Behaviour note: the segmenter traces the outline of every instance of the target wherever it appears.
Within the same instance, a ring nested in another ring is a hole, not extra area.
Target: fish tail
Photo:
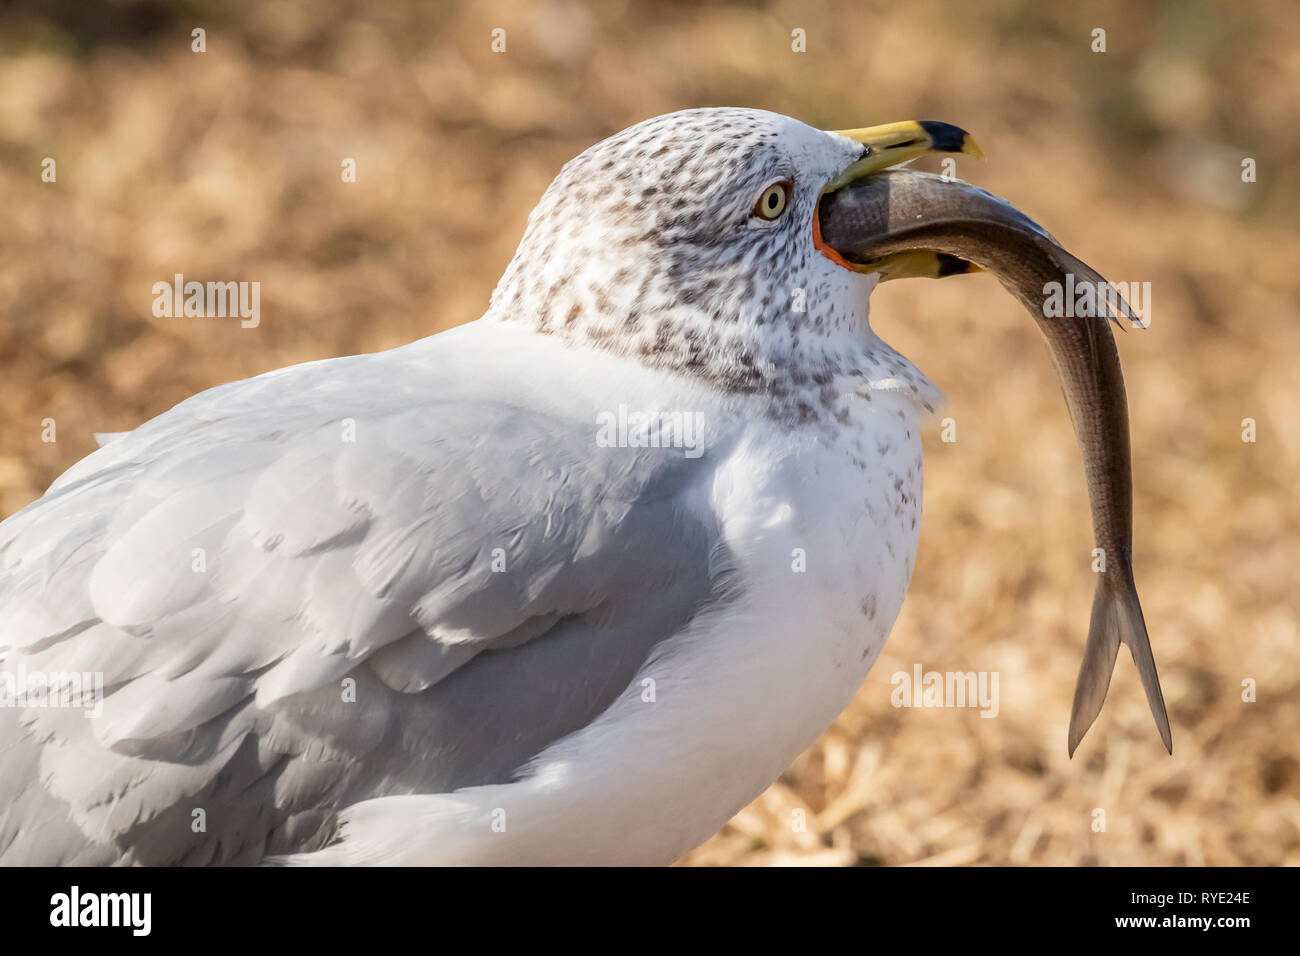
[[[1099,576],[1094,598],[1088,639],[1077,681],[1069,729],[1068,748],[1071,757],[1103,706],[1120,643],[1127,645],[1137,667],[1157,729],[1168,752],[1172,754],[1171,732],[1151,646],[1132,575],[1103,575]]]

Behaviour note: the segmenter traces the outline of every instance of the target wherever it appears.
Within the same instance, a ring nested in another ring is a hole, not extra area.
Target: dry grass
[[[947,119],[973,130],[991,161],[963,164],[958,173],[1009,197],[1110,278],[1153,283],[1153,327],[1122,337],[1135,447],[1137,573],[1174,728],[1175,757],[1163,755],[1127,655],[1120,662],[1107,707],[1073,762],[1065,758],[1065,730],[1091,595],[1089,523],[1078,455],[1044,349],[1031,322],[990,277],[893,284],[875,296],[873,323],[948,392],[958,442],[927,435],[926,517],[912,590],[888,647],[853,706],[781,779],[688,863],[1300,864],[1300,667],[1296,586],[1300,533],[1292,498],[1300,452],[1298,208],[1299,23],[1292,5],[1096,4],[1086,15],[1008,0],[983,6],[880,3],[663,6],[498,3],[443,6],[229,2],[107,4],[90,23],[59,3],[19,3],[0,16],[0,193],[5,199],[0,266],[0,514],[13,513],[93,447],[92,432],[130,428],[202,388],[297,361],[394,345],[478,316],[535,200],[563,161],[594,141],[649,115],[694,105],[763,105],[830,128],[920,116]],[[262,326],[151,317],[151,285],[173,275],[262,281]],[[998,671],[1001,711],[894,709],[888,675],[920,662],[931,671]],[[208,53],[190,53],[189,30],[207,27]],[[1090,53],[1089,31],[1106,27],[1109,53]],[[490,53],[489,30],[507,28],[508,53]],[[1241,157],[1258,159],[1259,182],[1240,182]],[[359,182],[340,183],[341,158],[357,158]],[[808,30],[808,53],[790,53],[790,29]],[[42,157],[58,160],[58,183],[39,181]],[[1242,418],[1258,422],[1258,442],[1241,442]],[[42,419],[58,421],[58,442],[41,442]],[[1107,811],[1106,832],[1091,831],[1094,807]],[[1242,702],[1244,679],[1257,681],[1258,702]]]

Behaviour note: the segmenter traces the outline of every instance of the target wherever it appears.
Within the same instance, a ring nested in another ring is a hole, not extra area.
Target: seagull
[[[705,840],[773,781],[850,703],[884,644],[904,600],[916,555],[922,486],[920,424],[941,399],[938,389],[869,327],[868,297],[879,277],[852,269],[820,239],[816,211],[822,194],[930,151],[976,152],[963,130],[927,120],[829,133],[769,111],[712,107],[651,118],[596,144],[566,164],[542,197],[483,317],[397,349],[295,365],[205,391],[101,446],[0,527],[0,863],[43,864],[666,865]]]

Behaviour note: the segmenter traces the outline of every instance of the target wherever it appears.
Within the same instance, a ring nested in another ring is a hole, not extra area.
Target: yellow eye
[[[767,220],[775,220],[783,213],[788,203],[793,184],[787,181],[783,181],[771,185],[762,192],[753,210],[754,216]]]

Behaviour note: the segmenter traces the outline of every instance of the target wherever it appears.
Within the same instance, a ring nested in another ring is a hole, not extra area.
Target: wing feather
[[[205,392],[106,444],[62,476],[44,497],[0,525],[0,665],[97,673],[103,680],[102,716],[51,708],[0,711],[0,759],[22,777],[0,809],[0,862],[254,862],[264,853],[310,849],[328,837],[335,810],[364,798],[504,781],[542,747],[594,718],[628,682],[652,649],[712,598],[709,557],[718,536],[677,497],[709,480],[709,458],[686,459],[678,449],[597,449],[587,410],[573,413],[581,367],[542,362],[512,343],[484,341],[491,331],[457,331],[390,352],[298,366]],[[211,821],[203,833],[189,825],[198,809]],[[568,412],[544,397],[550,393],[567,395]],[[514,398],[528,380],[537,402]]]

